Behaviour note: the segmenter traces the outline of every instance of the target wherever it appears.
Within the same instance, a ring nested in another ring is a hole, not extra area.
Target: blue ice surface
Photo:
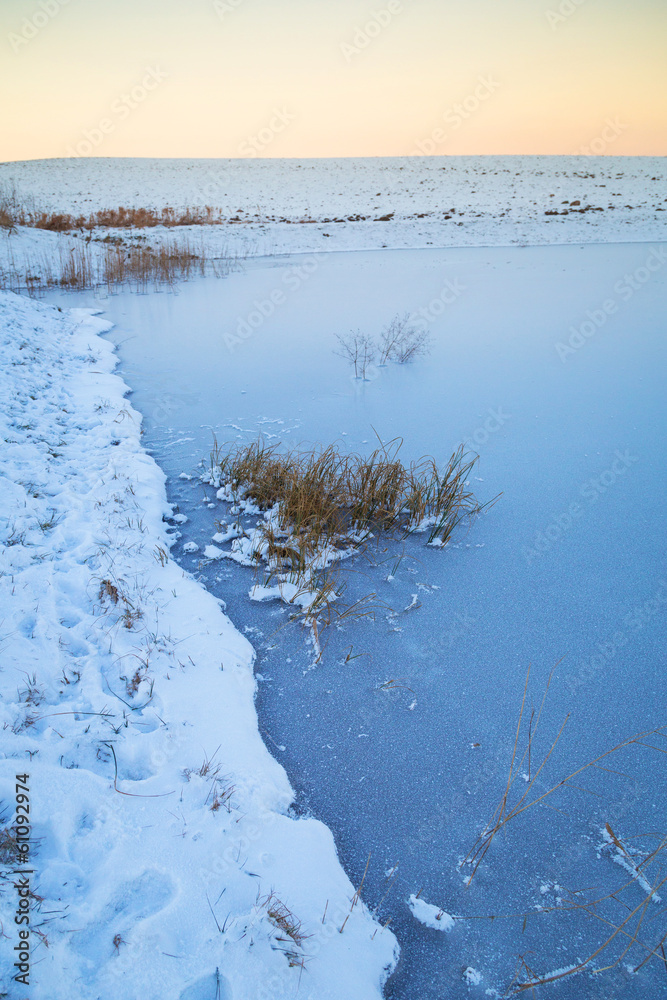
[[[580,776],[512,821],[493,842],[469,889],[458,867],[504,792],[527,668],[532,665],[524,727],[558,661],[529,764],[533,776],[569,712],[568,724],[533,788],[533,798],[631,735],[665,725],[667,573],[665,546],[666,426],[665,245],[634,244],[365,252],[257,260],[223,280],[203,279],[179,286],[176,293],[118,294],[99,304],[116,324],[109,337],[120,346],[121,371],[145,420],[145,442],[168,475],[169,496],[189,518],[180,540],[207,544],[225,510],[212,489],[177,478],[208,455],[214,432],[220,442],[250,441],[260,432],[284,445],[331,443],[362,452],[400,435],[404,461],[430,453],[443,463],[463,439],[481,456],[469,483],[483,502],[503,492],[497,504],[443,551],[425,547],[424,536],[377,545],[344,572],[348,601],[374,591],[382,604],[374,617],[330,628],[323,660],[314,670],[305,634],[282,606],[248,601],[252,572],[224,561],[202,566],[198,556],[181,555],[183,564],[226,600],[230,617],[258,648],[260,726],[296,789],[298,804],[330,825],[349,876],[357,883],[371,854],[363,896],[384,922],[388,917],[403,949],[400,965],[385,989],[390,1000],[423,1000],[505,994],[522,962],[544,974],[587,958],[613,930],[585,911],[536,913],[581,889],[588,900],[607,895],[631,878],[599,848],[606,822],[629,848],[652,851],[667,828],[663,753],[635,744]],[[434,345],[429,358],[372,370],[368,381],[355,380],[335,349],[335,334],[355,329],[375,334],[397,313],[424,311]],[[648,952],[635,944],[620,964],[605,972],[565,978],[543,991],[554,998],[641,998],[667,996],[667,972],[656,958],[633,974]],[[420,890],[423,898],[464,919],[447,935],[414,921],[405,900]],[[596,909],[601,918],[620,924],[646,897],[635,883]],[[638,937],[652,948],[667,930],[663,907],[650,902]],[[611,965],[629,942],[621,933],[591,968]],[[483,975],[478,987],[463,980],[469,966]],[[522,796],[527,783],[519,777],[510,801]],[[665,876],[657,863],[648,870],[649,882]],[[391,887],[385,872],[400,866]],[[416,593],[421,606],[404,613]],[[393,582],[385,579],[401,555]]]

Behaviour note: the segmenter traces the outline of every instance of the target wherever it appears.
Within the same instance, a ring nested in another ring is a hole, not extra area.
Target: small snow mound
[[[408,904],[414,917],[425,926],[435,930],[448,932],[452,930],[454,926],[454,918],[447,913],[441,908],[428,903],[424,900],[413,894],[408,898]]]
[[[476,986],[481,984],[482,976],[480,972],[471,967],[467,967],[463,973],[463,979],[467,984]]]
[[[217,544],[222,544],[228,541],[243,537],[243,529],[237,524],[230,526],[223,522],[220,526],[220,530],[212,536],[212,541]]]
[[[183,551],[187,553],[193,553],[198,551],[199,547],[194,541],[188,541],[183,546]]]
[[[212,560],[216,560],[222,558],[224,554],[223,550],[214,545],[207,545],[204,550],[204,555],[206,559]]]

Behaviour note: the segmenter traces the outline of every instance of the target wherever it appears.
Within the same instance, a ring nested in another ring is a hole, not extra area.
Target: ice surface
[[[637,245],[331,254],[289,300],[240,345],[228,350],[223,337],[294,268],[296,259],[257,264],[223,282],[205,281],[182,286],[178,295],[116,296],[107,303],[133,399],[146,416],[147,440],[171,479],[171,498],[188,514],[189,538],[208,545],[216,520],[229,519],[228,504],[202,508],[202,487],[177,479],[184,468],[194,475],[216,432],[218,440],[249,441],[259,432],[279,434],[286,444],[338,441],[353,450],[373,447],[373,428],[385,441],[401,434],[407,459],[429,452],[444,460],[462,439],[480,452],[479,479],[471,484],[482,501],[504,491],[497,506],[443,551],[427,548],[417,539],[376,555],[347,577],[349,600],[374,590],[394,611],[330,634],[321,667],[309,671],[313,655],[302,631],[286,629],[281,606],[248,601],[253,572],[223,560],[202,571],[209,588],[225,597],[231,619],[251,628],[262,677],[258,705],[268,747],[278,745],[302,804],[332,826],[346,868],[357,883],[373,851],[363,895],[376,906],[388,890],[383,872],[399,862],[397,882],[381,905],[403,946],[402,963],[386,990],[391,1000],[440,1000],[461,995],[460,970],[471,965],[502,995],[512,979],[517,954],[534,947],[539,971],[563,967],[600,943],[593,926],[565,913],[536,914],[542,885],[619,887],[617,866],[596,856],[600,827],[622,815],[635,831],[665,829],[665,801],[654,794],[654,763],[640,751],[618,761],[627,780],[600,772],[585,783],[599,798],[574,788],[557,795],[551,808],[530,811],[498,838],[469,891],[457,867],[502,795],[527,665],[534,664],[530,698],[538,703],[549,670],[561,656],[543,723],[542,750],[570,710],[572,715],[548,771],[554,781],[630,734],[662,724],[665,710],[660,682],[665,631],[663,484],[665,405],[661,373],[666,363],[662,318],[666,270],[661,265],[629,295],[624,278],[659,260],[663,245]],[[428,323],[435,341],[431,357],[410,367],[388,366],[366,383],[357,383],[333,352],[335,332],[357,326],[375,333],[397,312],[428,307],[448,279],[466,290]],[[461,916],[534,912],[528,920],[467,921],[448,941],[446,959],[401,901],[423,887],[425,899],[444,899]],[[618,969],[594,980],[565,978],[550,989],[559,998],[595,996],[594,988],[617,989]],[[561,359],[557,348],[611,297],[619,307]],[[660,988],[650,965],[622,986],[633,1000]],[[171,449],[162,445],[196,432],[197,441]],[[140,333],[161,330],[159,358],[152,337]],[[404,613],[417,593],[421,606]]]

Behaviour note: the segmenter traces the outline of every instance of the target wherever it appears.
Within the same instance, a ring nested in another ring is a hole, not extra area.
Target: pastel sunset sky
[[[661,0],[246,0],[3,0],[0,13],[1,77],[3,99],[0,160],[71,156],[240,157],[394,156],[412,154],[550,154],[667,155],[667,2]]]

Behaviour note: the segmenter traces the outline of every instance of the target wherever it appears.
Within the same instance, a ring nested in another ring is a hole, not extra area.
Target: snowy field
[[[5,417],[2,607],[3,803],[12,815],[15,772],[30,770],[36,924],[33,997],[99,997],[377,999],[396,959],[394,931],[403,950],[383,995],[392,1000],[426,1000],[505,995],[521,953],[540,974],[555,973],[586,958],[605,937],[603,920],[624,920],[607,900],[598,916],[538,910],[568,905],[569,891],[593,887],[600,897],[629,881],[620,906],[648,906],[646,941],[666,931],[651,897],[661,866],[636,870],[667,830],[659,753],[632,746],[608,765],[507,826],[467,891],[461,863],[503,793],[527,666],[534,664],[528,697],[538,706],[551,668],[559,658],[536,752],[541,760],[568,711],[572,717],[536,793],[627,737],[662,725],[665,632],[664,405],[665,167],[660,159],[497,157],[394,161],[129,161],[57,161],[0,167],[0,176],[63,212],[120,204],[214,204],[255,221],[206,228],[206,240],[245,245],[255,258],[225,279],[206,278],[151,294],[52,293],[43,304],[2,293]],[[441,552],[413,539],[359,562],[347,581],[352,598],[375,590],[384,606],[376,618],[335,629],[317,666],[300,626],[287,627],[285,609],[248,600],[253,573],[205,551],[227,510],[198,478],[213,439],[249,441],[260,431],[269,441],[338,443],[361,452],[400,434],[406,460],[429,452],[443,461],[462,440],[482,456],[471,485],[482,501],[503,493],[498,505]],[[432,355],[409,366],[374,367],[360,383],[333,352],[336,333],[356,327],[375,334],[399,311],[432,336]],[[664,969],[638,948],[607,973],[564,978],[544,991],[559,999],[663,996]],[[23,229],[1,241],[50,254],[64,236]],[[9,886],[2,894],[2,927],[11,927],[16,903]],[[362,897],[339,934],[371,852]],[[228,200],[205,197],[215,170]]]
[[[48,211],[82,214],[122,206],[184,209],[209,205],[221,212],[228,225],[205,227],[201,235],[213,251],[223,245],[255,254],[394,247],[467,246],[661,240],[667,231],[667,167],[664,158],[637,157],[489,156],[485,157],[420,157],[324,160],[215,160],[69,159],[0,164],[0,186],[14,187]],[[160,234],[150,230],[141,234],[155,240]]]

